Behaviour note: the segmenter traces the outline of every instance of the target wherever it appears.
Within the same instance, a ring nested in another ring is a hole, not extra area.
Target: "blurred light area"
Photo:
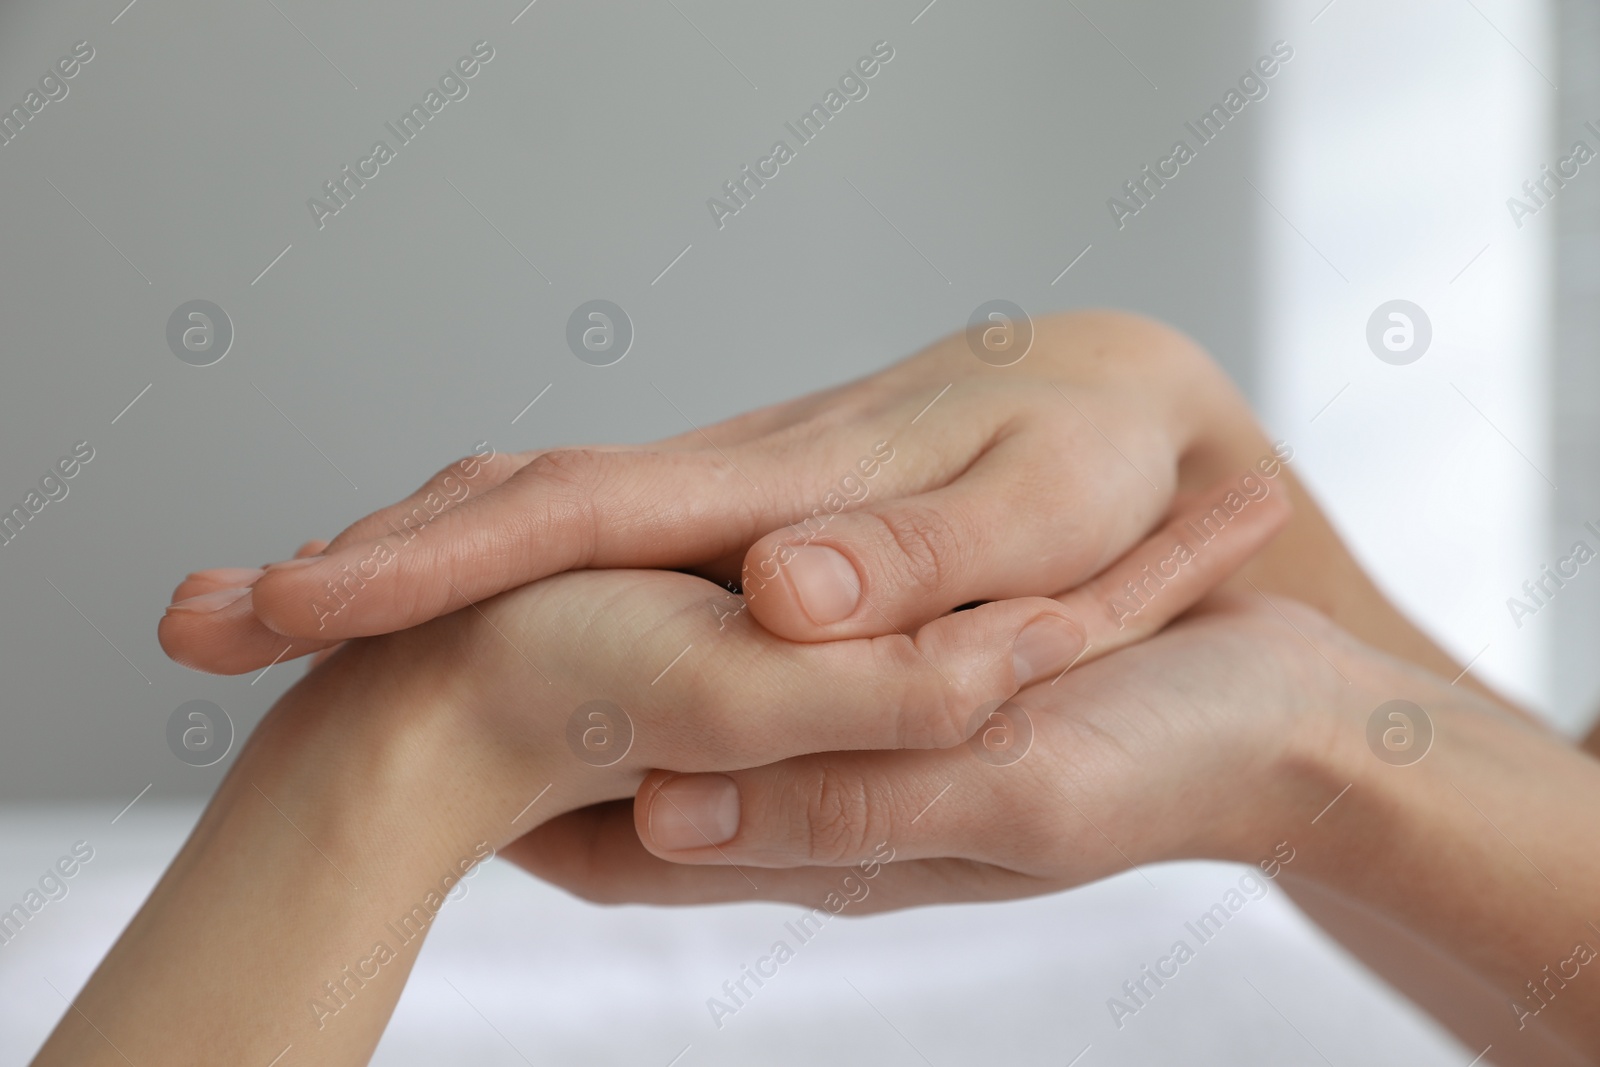
[[[1298,54],[1273,86],[1259,178],[1263,274],[1261,411],[1272,433],[1295,447],[1295,464],[1361,560],[1393,599],[1462,662],[1509,694],[1549,714],[1548,640],[1515,625],[1505,603],[1545,564],[1551,495],[1548,397],[1552,221],[1549,208],[1517,229],[1505,201],[1559,158],[1552,127],[1556,96],[1548,5],[1502,0],[1422,0],[1402,6],[1349,0],[1270,0],[1264,11],[1269,34],[1289,40]],[[1416,363],[1397,366],[1379,360],[1366,344],[1367,321],[1378,306],[1396,298],[1413,301],[1432,319],[1432,345]]]

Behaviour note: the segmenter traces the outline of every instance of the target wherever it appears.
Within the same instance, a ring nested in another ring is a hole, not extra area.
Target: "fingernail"
[[[840,621],[855,612],[860,599],[860,580],[853,566],[840,552],[825,546],[807,545],[796,548],[786,568],[802,609],[815,624],[825,625]]]
[[[653,842],[661,849],[670,851],[685,850],[723,844],[734,837],[739,828],[740,804],[737,786],[731,778],[718,774],[691,774],[671,778],[657,790],[650,810],[649,831]]]
[[[230,588],[243,588],[251,586],[265,573],[264,568],[242,568],[224,567],[203,570],[190,575],[190,577],[210,580],[224,585]]]
[[[1020,688],[1064,670],[1081,654],[1085,646],[1085,639],[1080,628],[1063,617],[1046,615],[1036,619],[1024,627],[1015,640],[1013,647],[1013,662],[1016,685]]]
[[[250,588],[231,588],[191,597],[171,604],[166,608],[167,613],[182,612],[204,614],[218,611],[239,600],[251,592]]]
[[[318,554],[267,564],[264,569],[270,571],[278,571],[294,569],[323,561],[326,557],[322,554]]]

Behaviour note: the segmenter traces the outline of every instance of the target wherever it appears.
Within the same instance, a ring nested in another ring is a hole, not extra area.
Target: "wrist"
[[[408,850],[421,852],[426,872],[487,845],[496,850],[555,816],[590,804],[632,796],[645,771],[626,760],[608,762],[574,746],[571,724],[576,708],[562,685],[511,685],[473,649],[485,639],[474,615],[448,616],[410,630],[352,642],[292,691],[262,724],[249,747],[262,749],[260,762],[298,780],[297,787],[325,794],[332,811],[348,811],[357,828],[371,810],[390,813],[389,822],[403,829]]]
[[[419,693],[399,699],[348,668],[367,654],[358,643],[301,682],[278,702],[253,734],[174,862],[85,989],[41,1055],[39,1063],[116,1063],[100,1033],[80,1023],[88,1017],[136,1062],[267,1062],[289,1045],[320,1063],[366,1063],[433,919],[460,878],[488,854],[441,787],[451,781],[427,754],[438,738],[423,727],[445,717],[424,712]]]
[[[1302,872],[1352,892],[1374,871],[1391,872],[1416,861],[1418,838],[1460,832],[1476,816],[1462,800],[1458,784],[1499,780],[1495,772],[1507,752],[1531,741],[1536,746],[1552,738],[1499,707],[1450,684],[1411,663],[1367,647],[1335,626],[1324,624],[1324,632],[1310,635],[1346,681],[1323,692],[1321,712],[1305,717],[1287,753],[1286,771],[1344,797],[1317,822],[1316,831],[1325,845]]]
[[[1226,829],[1210,851],[1210,857],[1252,865],[1272,857],[1285,864],[1284,854],[1302,857],[1315,847],[1329,812],[1345,802],[1355,760],[1345,728],[1354,708],[1367,700],[1354,692],[1365,687],[1346,644],[1355,644],[1317,613],[1293,601],[1274,599],[1268,612],[1254,592],[1245,594],[1247,604],[1272,616],[1247,653],[1269,664],[1250,684],[1250,696],[1241,698],[1261,707],[1262,715],[1244,716],[1231,773],[1218,783],[1234,803],[1230,818],[1218,820]]]
[[[377,864],[387,877],[432,879],[460,857],[473,854],[485,840],[494,849],[515,835],[510,821],[527,799],[506,811],[509,772],[482,716],[474,713],[474,695],[459,671],[438,673],[418,670],[410,631],[400,635],[352,642],[294,687],[264,718],[243,751],[227,786],[247,794],[260,790],[282,805],[292,805],[324,835],[317,842],[360,864]],[[530,779],[545,775],[539,759],[526,759],[522,770]]]
[[[353,669],[369,652],[354,642],[288,692],[261,720],[207,813],[226,817],[230,809],[272,803],[291,835],[304,835],[351,880],[364,887],[371,882],[414,883],[466,846],[476,827],[451,799],[453,775],[439,757],[451,750],[442,732],[451,705],[436,694],[384,692],[370,684],[374,672],[367,668]]]

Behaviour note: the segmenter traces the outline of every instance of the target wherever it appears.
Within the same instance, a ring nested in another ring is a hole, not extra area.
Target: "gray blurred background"
[[[95,55],[0,153],[0,299],[7,341],[0,404],[0,505],[11,507],[80,439],[96,457],[0,554],[4,623],[0,800],[204,795],[227,765],[197,771],[169,757],[162,732],[170,711],[189,698],[215,700],[244,732],[301,668],[235,678],[205,678],[164,660],[153,625],[174,583],[191,568],[275,560],[399,495],[480,439],[504,450],[562,443],[647,440],[872,371],[961,326],[979,302],[1005,297],[1034,314],[1087,305],[1120,305],[1166,319],[1197,336],[1249,392],[1382,582],[1461,657],[1576,730],[1594,698],[1595,580],[1515,629],[1503,604],[1600,505],[1592,473],[1594,224],[1600,182],[1587,173],[1521,230],[1502,204],[1595,114],[1593,6],[1540,4],[1421,2],[1397,12],[1363,0],[1179,3],[813,3],[802,7],[691,1],[415,4],[63,2],[0,11],[0,103],[13,107],[81,40]],[[1106,204],[1281,39],[1296,52],[1257,100],[1121,230]],[[706,205],[881,39],[896,53],[855,101],[720,230]],[[357,160],[480,39],[495,58],[320,229],[306,202]],[[1433,352],[1408,368],[1379,364],[1363,343],[1369,311],[1396,296],[1419,301],[1433,316]],[[567,315],[594,297],[620,303],[637,330],[628,358],[606,369],[583,365],[564,344]],[[221,363],[190,367],[167,347],[167,317],[195,298],[223,307],[236,335]]]
[[[168,751],[166,720],[186,700],[216,701],[244,734],[303,667],[215,679],[167,662],[154,630],[172,587],[190,569],[272,561],[401,495],[481,439],[505,450],[569,443],[648,440],[871,372],[962,326],[979,303],[1003,297],[1034,313],[1110,304],[1166,319],[1200,339],[1236,379],[1383,587],[1460,658],[1574,734],[1587,727],[1600,685],[1600,574],[1585,573],[1519,627],[1505,604],[1600,517],[1595,408],[1600,161],[1517,226],[1506,203],[1579,138],[1600,149],[1600,18],[1590,0],[1223,0],[1202,5],[1164,0],[828,0],[793,6],[704,0],[395,2],[66,0],[0,5],[0,108],[14,108],[80,40],[94,56],[0,151],[0,314],[5,340],[0,409],[0,511],[15,505],[82,440],[95,456],[0,554],[0,851],[8,894],[86,825],[107,856],[101,880],[30,927],[31,946],[0,957],[0,981],[25,1055],[61,1006],[35,972],[74,989],[147,888],[229,762],[195,769]],[[1106,1024],[1100,1003],[1143,950],[1108,932],[1155,929],[1213,898],[1227,871],[1162,873],[1159,901],[1131,876],[1020,911],[934,910],[841,932],[840,960],[908,998],[890,1014],[959,1050],[972,991],[904,989],[906,948],[948,936],[998,999],[1062,1031],[1013,1030],[1006,1061],[1066,1062]],[[1278,902],[1229,961],[1301,1004],[1289,1013],[1341,1062],[1456,1063],[1469,1059]],[[709,987],[773,916],[745,908],[720,927],[677,914],[616,920],[494,871],[484,892],[510,909],[530,899],[597,955],[521,933],[528,955],[557,950],[615,974],[693,957]],[[1289,1062],[1309,1051],[1239,985],[1174,999],[1170,1024],[1083,1062]],[[387,1064],[475,1023],[441,984],[442,958],[477,968],[497,931],[443,922],[406,1000],[386,1048]],[[1281,40],[1295,52],[1256,100],[1121,229],[1106,205]],[[745,208],[719,228],[705,202],[756,159],[880,40],[895,57]],[[479,40],[495,57],[320,229],[306,202],[357,161]],[[596,297],[624,307],[637,335],[626,359],[603,369],[580,362],[566,346],[567,316]],[[192,367],[168,347],[168,316],[191,299],[220,305],[236,335],[220,363]],[[1417,362],[1394,367],[1368,350],[1367,319],[1393,298],[1425,308],[1434,339]],[[767,1041],[814,1042],[833,1059],[858,1031],[795,1027],[834,988],[704,1059],[779,1062]],[[592,1062],[668,1061],[677,1017],[646,984],[609,992],[653,1021]],[[571,1063],[609,1017],[558,998],[538,1025],[569,1028]],[[1067,955],[1025,962],[1027,922],[1050,920]],[[467,978],[487,1013],[510,1029],[489,979]],[[483,1032],[482,1062],[520,1062]]]
[[[870,372],[961,326],[979,302],[1004,296],[1033,313],[1097,303],[1136,307],[1189,328],[1248,384],[1256,358],[1254,195],[1246,184],[1262,126],[1245,115],[1147,218],[1116,232],[1103,202],[1174,137],[1175,117],[1201,110],[1279,35],[1258,27],[1254,4],[1092,6],[1095,24],[1161,79],[1159,91],[1070,5],[938,3],[919,19],[903,4],[745,5],[662,0],[604,5],[539,0],[513,24],[521,4],[206,4],[140,0],[127,11],[100,3],[8,4],[0,23],[1,100],[17,99],[80,39],[96,55],[0,154],[6,201],[0,212],[6,354],[0,500],[18,500],[75,441],[89,439],[97,456],[0,556],[5,625],[0,797],[30,799],[210,791],[226,765],[199,772],[170,757],[162,733],[170,710],[192,697],[216,701],[246,730],[301,668],[233,678],[204,678],[165,660],[154,627],[174,583],[194,567],[274,560],[401,495],[481,438],[504,450],[572,442],[645,441],[689,428],[653,383],[699,424]],[[719,232],[705,202],[759,157],[879,39],[896,51],[869,87]],[[495,49],[463,100],[451,103],[320,231],[305,203],[378,140],[479,39]],[[608,369],[581,364],[564,343],[568,313],[593,297],[620,303],[636,326],[631,354]],[[165,342],[168,314],[191,298],[216,302],[234,322],[233,350],[210,368],[180,363]],[[1094,249],[1053,287],[1050,282],[1090,243]]]

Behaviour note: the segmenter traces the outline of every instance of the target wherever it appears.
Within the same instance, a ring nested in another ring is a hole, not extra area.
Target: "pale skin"
[[[173,1063],[276,1054],[317,986],[372,950],[331,936],[401,914],[459,860],[487,841],[537,872],[596,899],[722,900],[754,895],[812,905],[836,871],[887,836],[898,857],[875,882],[874,907],[1030,895],[1112,874],[1128,863],[1083,827],[1087,815],[1137,864],[1194,855],[1254,862],[1297,834],[1346,783],[1352,787],[1282,878],[1320,919],[1470,1042],[1493,1031],[1498,1062],[1569,1063],[1595,1053],[1595,994],[1573,981],[1520,1031],[1507,1002],[1518,987],[1565,958],[1597,871],[1571,844],[1594,832],[1595,763],[1508,710],[1427,674],[1456,668],[1379,597],[1287,471],[1277,471],[1270,505],[1240,512],[1239,537],[1117,628],[1106,597],[1167,551],[1156,523],[1211,500],[1193,491],[1234,481],[1272,451],[1222,377],[1179,335],[1139,320],[1100,314],[1041,322],[1034,378],[1017,389],[954,340],[858,385],[736,420],[658,449],[498,460],[502,485],[440,515],[427,556],[405,557],[338,615],[339,631],[300,639],[293,654],[418,622],[462,602],[571,565],[678,565],[723,578],[769,559],[823,491],[877,439],[896,442],[867,503],[834,517],[813,541],[841,551],[866,595],[845,617],[820,623],[784,570],[731,619],[703,609],[721,593],[697,577],[610,572],[559,576],[336,656],[281,702],[244,753],[194,836],[39,1061],[92,1062],[125,1042]],[[244,671],[277,656],[309,591],[294,584],[338,559],[296,569],[192,575],[178,597],[258,586],[214,612],[180,606],[163,624],[162,642],[186,663]],[[722,666],[665,676],[688,688],[614,695],[637,715],[636,751],[604,772],[576,762],[561,729],[597,686],[721,638]],[[404,953],[320,1030],[305,1032],[321,1063],[364,1062],[410,966]],[[965,711],[1021,688],[1038,736],[1022,764],[996,768],[951,745],[971,726]],[[1375,761],[1363,738],[1371,709],[1400,695],[1426,706],[1439,736],[1424,763],[1400,770]],[[214,1028],[178,1027],[160,974],[226,971],[226,951],[271,957],[272,967],[216,976]],[[1282,534],[1244,567],[1241,591],[1146,643],[1105,654],[1152,632],[1214,585],[1282,525],[1284,497],[1299,505]],[[919,412],[946,381],[974,432],[913,437]],[[1047,617],[1077,635],[1052,644],[1049,671],[1021,671],[1015,658],[1024,627]],[[1485,815],[1563,887],[1555,904],[1526,909],[1538,887]],[[364,552],[382,518],[343,534],[330,551]],[[784,488],[756,501],[730,465]],[[511,642],[555,652],[539,677]],[[516,545],[534,500],[539,551]],[[910,830],[906,819],[948,782],[950,793]],[[273,901],[270,924],[239,906],[242,896]],[[757,894],[723,858],[761,870]],[[1029,595],[1098,576],[1053,602]],[[551,791],[514,827],[508,821],[546,783]],[[696,496],[673,473],[727,489]],[[284,820],[291,819],[328,854],[320,858]],[[1054,686],[1055,665],[1090,648]],[[1015,597],[946,617],[949,606]],[[1295,596],[1321,614],[1264,595]]]

